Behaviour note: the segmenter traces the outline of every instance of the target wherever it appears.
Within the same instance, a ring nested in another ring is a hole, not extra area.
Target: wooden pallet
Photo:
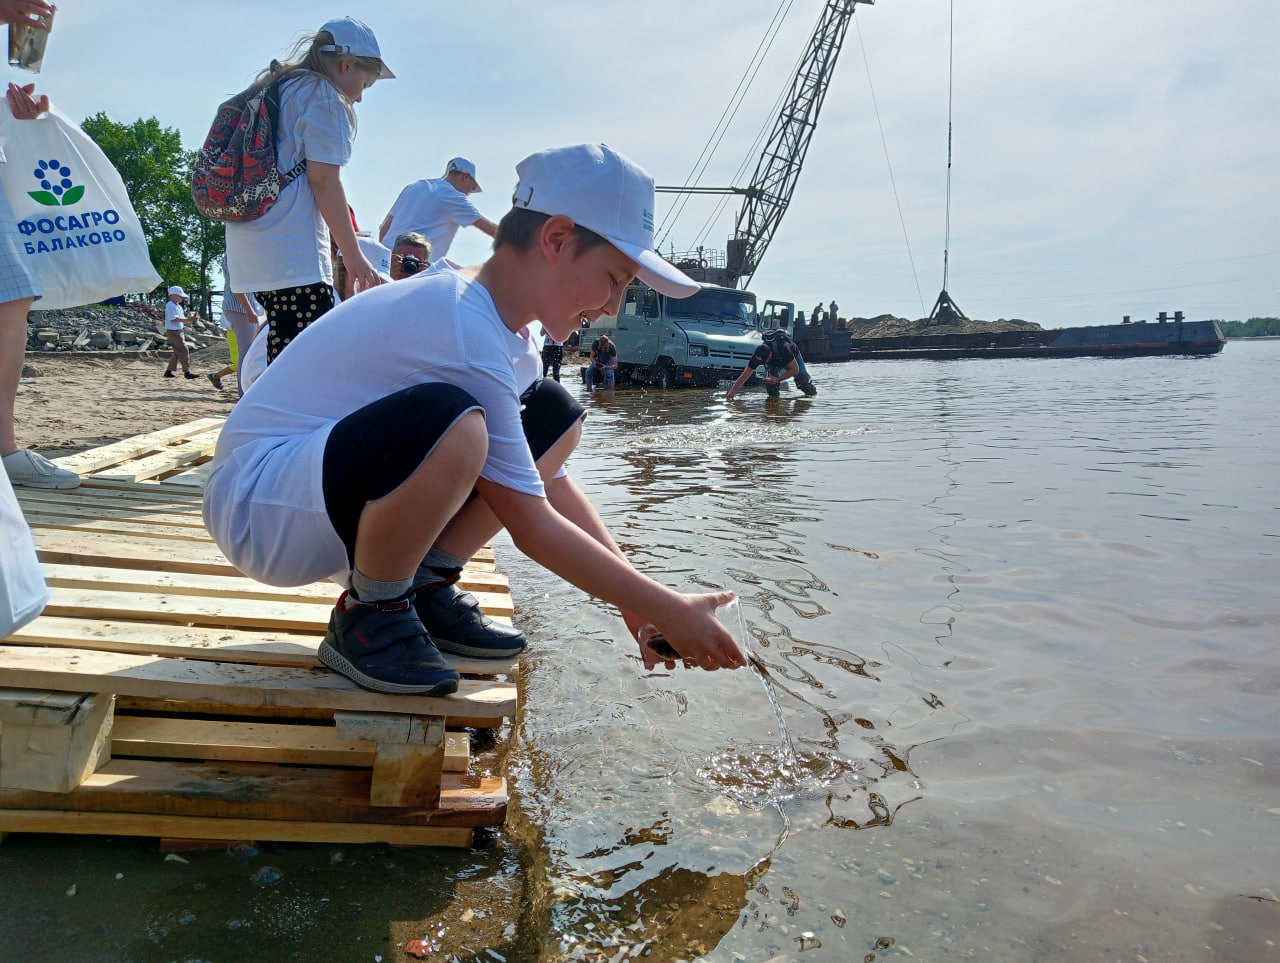
[[[217,550],[203,526],[200,509],[204,478],[223,419],[203,419],[57,460],[83,476],[81,488],[65,492],[17,490],[52,593],[44,614],[0,643],[0,831],[142,835],[186,839],[241,839],[469,845],[473,828],[502,823],[508,798],[503,778],[471,774],[467,727],[498,727],[515,712],[517,660],[450,659],[465,676],[456,694],[441,698],[387,695],[364,690],[320,665],[316,656],[338,588],[328,582],[283,590],[242,577]],[[475,594],[488,614],[509,623],[512,612],[508,584],[486,549],[467,565],[459,586]]]

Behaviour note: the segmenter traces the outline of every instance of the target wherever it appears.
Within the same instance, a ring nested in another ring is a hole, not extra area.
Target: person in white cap
[[[379,229],[379,239],[394,238],[406,232],[416,232],[425,236],[431,244],[433,260],[445,258],[459,227],[472,226],[493,238],[498,225],[482,216],[468,196],[480,192],[475,165],[465,157],[454,157],[447,164],[442,178],[418,180],[403,189]]]
[[[625,288],[636,276],[669,297],[687,297],[700,287],[653,251],[654,182],[640,167],[603,144],[583,144],[536,153],[520,162],[512,209],[500,221],[491,258],[476,267],[458,268],[443,262],[409,281],[382,286],[343,303],[300,335],[233,409],[221,433],[204,498],[204,519],[219,548],[242,573],[274,585],[298,585],[328,577],[347,586],[335,606],[318,656],[331,668],[378,692],[442,694],[456,690],[459,675],[439,650],[477,657],[509,657],[525,647],[523,634],[487,623],[472,598],[454,585],[465,561],[504,527],[519,550],[584,591],[617,605],[632,636],[655,625],[687,665],[710,669],[744,666],[747,656],[713,614],[733,593],[683,594],[644,576],[623,555],[596,510],[562,466],[579,440],[584,409],[562,385],[541,377],[537,344],[526,334],[535,320],[560,341],[580,325],[617,312]],[[647,668],[667,659],[642,646]]]
[[[172,348],[172,354],[163,375],[166,379],[175,377],[175,370],[180,364],[185,378],[189,380],[200,377],[191,372],[189,362],[189,351],[183,336],[185,322],[198,320],[197,312],[185,313],[184,304],[188,296],[180,285],[172,285],[167,288],[168,298],[165,308],[164,328],[166,337]]]
[[[395,77],[382,60],[377,40],[368,26],[350,17],[327,21],[318,31],[300,41],[287,63],[274,62],[258,76],[258,83],[281,82],[276,146],[279,169],[286,172],[305,162],[305,174],[291,181],[268,212],[254,220],[226,224],[227,258],[236,293],[255,293],[266,312],[268,326],[268,362],[275,360],[298,333],[334,306],[330,234],[336,242],[349,277],[363,289],[379,284],[378,273],[359,246],[339,172],[351,156],[356,130],[353,106],[376,80]]]

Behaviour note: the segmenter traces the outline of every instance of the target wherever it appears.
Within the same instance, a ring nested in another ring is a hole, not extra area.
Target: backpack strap
[[[281,85],[283,81],[293,76],[293,72],[288,72],[269,82],[266,87],[264,99],[273,136],[277,146],[277,153],[279,144],[278,129],[280,105]],[[306,171],[306,159],[304,158],[289,170],[281,172],[282,183],[286,184],[292,181]]]

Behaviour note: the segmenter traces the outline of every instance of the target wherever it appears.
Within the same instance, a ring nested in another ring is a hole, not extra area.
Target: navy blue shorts
[[[326,444],[323,462],[323,490],[327,514],[346,547],[349,561],[353,562],[359,520],[365,506],[391,493],[412,475],[461,416],[482,406],[467,392],[449,384],[433,383],[409,387],[372,403],[348,415],[334,426]],[[522,425],[535,462],[541,459],[585,413],[585,408],[559,384],[549,379],[538,379],[522,396]]]

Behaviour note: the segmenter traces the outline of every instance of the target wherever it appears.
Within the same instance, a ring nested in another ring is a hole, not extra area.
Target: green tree
[[[1225,336],[1229,338],[1272,337],[1280,336],[1280,318],[1268,317],[1253,317],[1246,322],[1218,320]]]
[[[210,268],[225,250],[224,227],[200,216],[189,191],[190,171],[195,153],[183,150],[178,130],[162,127],[156,118],[138,119],[129,125],[114,122],[101,112],[83,121],[82,128],[100,146],[122,177],[146,235],[151,261],[162,277],[164,285],[180,284],[193,293],[206,314],[210,312]]]

